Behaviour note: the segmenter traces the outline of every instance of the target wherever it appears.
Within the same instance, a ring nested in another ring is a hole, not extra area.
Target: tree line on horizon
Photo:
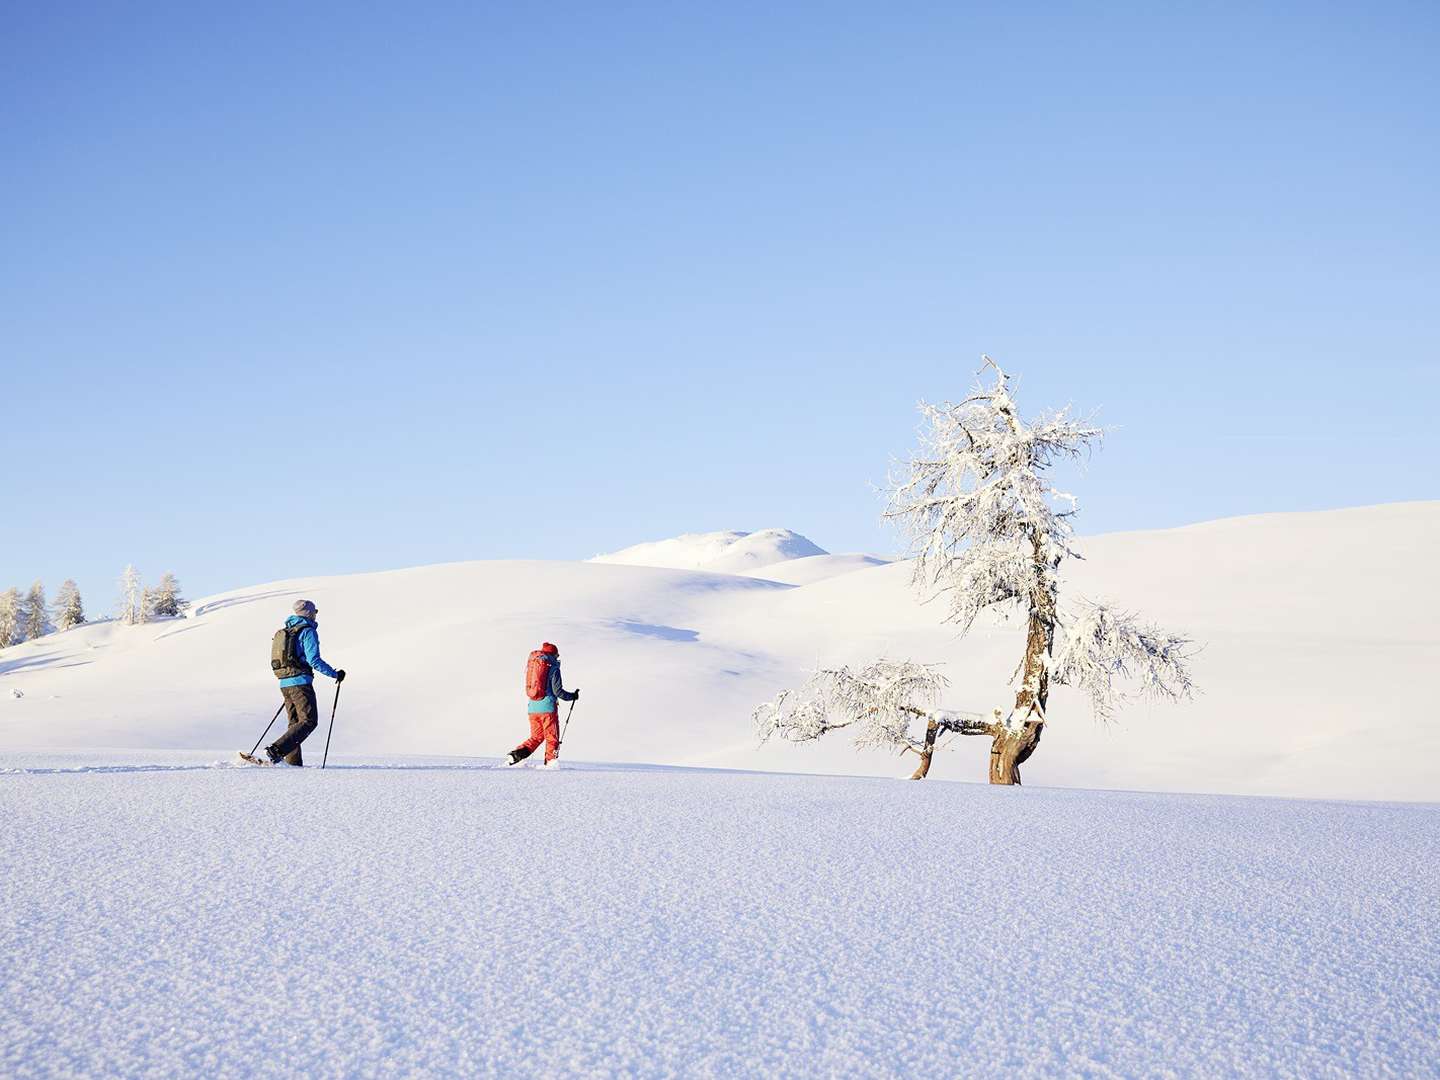
[[[69,578],[61,585],[53,603],[47,603],[43,582],[37,579],[26,593],[14,586],[0,593],[0,649],[70,629],[88,622],[78,584]],[[157,584],[147,587],[134,565],[127,565],[120,578],[120,595],[115,617],[125,625],[137,625],[154,619],[184,615],[191,604],[181,596],[179,581],[172,572],[165,572]]]

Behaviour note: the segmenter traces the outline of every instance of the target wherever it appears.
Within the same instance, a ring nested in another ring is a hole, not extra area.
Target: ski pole
[[[336,686],[334,700],[332,704],[332,714],[329,726],[324,754],[322,758],[322,770],[324,769],[328,760],[328,751],[333,730],[336,709],[338,708],[338,698],[341,686],[341,683],[337,681]]]
[[[566,731],[568,731],[568,725],[576,703],[573,699],[570,703],[567,713],[564,726],[563,725],[560,738],[557,742],[557,747],[563,744]]]
[[[268,725],[249,754],[253,757],[258,750],[260,744],[264,739],[285,707],[284,700],[281,705]]]

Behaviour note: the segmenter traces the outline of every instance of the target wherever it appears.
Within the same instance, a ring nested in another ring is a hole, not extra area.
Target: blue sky
[[[77,577],[96,611],[109,607],[119,569],[175,570],[193,594],[284,577],[486,557],[575,558],[684,531],[790,526],[832,550],[893,550],[872,486],[913,442],[916,399],[963,396],[985,351],[1022,376],[1021,401],[1032,409],[1072,402],[1117,428],[1075,488],[1082,532],[1167,526],[1238,514],[1436,497],[1440,364],[1440,10],[1429,4],[1175,5],[313,5],[11,5],[0,38],[0,380],[5,406],[0,585]]]

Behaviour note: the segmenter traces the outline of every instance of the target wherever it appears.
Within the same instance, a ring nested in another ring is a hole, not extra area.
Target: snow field
[[[0,1074],[17,1077],[66,1075],[347,1076],[445,1075],[846,1076],[1066,1075],[1425,1076],[1440,1070],[1440,971],[1433,930],[1440,919],[1440,808],[1106,792],[581,765],[557,772],[442,760],[298,771],[203,766],[200,755],[0,757],[9,769],[110,768],[96,773],[18,771],[0,779]]]
[[[109,747],[152,749],[249,748],[279,702],[268,664],[270,638],[299,596],[320,604],[323,654],[349,671],[334,735],[338,754],[503,754],[525,732],[524,659],[545,639],[561,645],[566,683],[584,690],[565,752],[587,759],[788,771],[907,775],[914,763],[885,750],[856,753],[843,733],[807,745],[757,744],[751,711],[823,665],[860,664],[885,656],[938,664],[950,682],[942,707],[980,713],[1014,702],[1009,680],[1023,649],[1023,625],[986,623],[962,640],[941,620],[944,604],[917,604],[908,563],[878,564],[863,556],[811,555],[740,574],[591,563],[493,561],[269,583],[198,600],[191,618],[130,627],[104,623],[57,634],[0,653],[0,751]],[[1177,706],[1139,702],[1120,710],[1112,727],[1095,723],[1081,693],[1056,689],[1042,746],[1023,771],[1025,784],[1360,799],[1440,801],[1440,713],[1415,695],[1440,669],[1440,577],[1418,573],[1440,545],[1440,501],[1308,514],[1265,515],[1161,531],[1084,538],[1063,594],[1107,599],[1196,638],[1197,700]],[[983,779],[989,747],[984,738],[958,738],[938,755],[932,775],[941,779]],[[1405,752],[1376,760],[1372,748],[1397,745]],[[319,694],[325,712],[333,687],[322,678]]]

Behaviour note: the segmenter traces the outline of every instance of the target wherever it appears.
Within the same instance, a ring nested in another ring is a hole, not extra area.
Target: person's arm
[[[329,665],[321,658],[318,641],[318,634],[315,628],[306,626],[300,633],[300,644],[306,661],[313,670],[332,678],[339,678],[338,672]]]
[[[550,688],[551,694],[561,701],[574,701],[579,693],[567,691],[563,688],[559,664],[553,664],[551,668]]]

